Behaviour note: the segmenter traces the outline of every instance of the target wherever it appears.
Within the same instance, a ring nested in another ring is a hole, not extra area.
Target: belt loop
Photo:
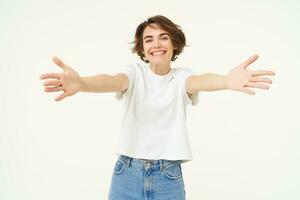
[[[132,158],[130,157],[128,157],[127,162],[128,163],[126,163],[128,168],[130,168],[130,166]]]
[[[161,160],[159,161],[160,165],[160,170],[162,173],[163,169],[163,160]]]

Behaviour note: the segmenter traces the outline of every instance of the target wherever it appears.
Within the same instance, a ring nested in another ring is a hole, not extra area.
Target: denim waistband
[[[179,164],[180,166],[181,161],[179,160],[168,160],[162,159],[158,160],[144,159],[133,158],[125,155],[119,155],[118,160],[121,160],[127,167],[131,167],[129,166],[133,165],[138,168],[142,169],[149,168],[159,168],[161,172],[162,170],[170,166],[175,164]]]

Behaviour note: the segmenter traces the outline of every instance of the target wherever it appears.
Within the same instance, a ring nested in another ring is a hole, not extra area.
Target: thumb
[[[54,59],[52,59],[54,63],[60,67],[61,67],[64,71],[67,66],[59,59],[60,58],[55,57],[52,58]]]
[[[245,69],[246,68],[248,68],[246,67],[254,62],[258,59],[258,55],[256,54],[254,54],[241,64],[241,67]]]

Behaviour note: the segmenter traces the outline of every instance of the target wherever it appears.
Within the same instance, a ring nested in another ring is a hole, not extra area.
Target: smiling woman
[[[163,199],[184,200],[186,197],[181,164],[193,160],[186,125],[186,107],[190,102],[193,106],[198,104],[198,92],[203,91],[213,91],[227,89],[244,92],[248,94],[255,94],[249,87],[265,89],[269,88],[265,83],[271,84],[272,82],[269,78],[260,76],[275,75],[273,71],[263,70],[254,71],[246,69],[249,65],[257,60],[258,56],[254,55],[235,67],[226,75],[220,75],[209,73],[198,75],[188,68],[171,68],[171,62],[176,60],[177,56],[181,54],[186,44],[185,36],[180,27],[164,16],[159,15],[151,17],[137,27],[134,40],[132,52],[137,53],[144,63],[136,63],[122,68],[118,74],[114,75],[101,74],[87,77],[80,77],[76,71],[55,57],[53,61],[65,72],[61,73],[49,73],[41,75],[41,79],[55,79],[44,82],[46,92],[64,91],[55,100],[59,101],[78,92],[116,92],[116,98],[121,100],[124,96],[124,112],[122,126],[117,148],[118,157],[113,172],[109,194],[109,200],[153,199],[158,200]]]
[[[166,40],[170,40],[173,50],[171,58],[171,61],[175,61],[177,57],[182,51],[186,45],[186,41],[185,36],[180,27],[180,26],[175,24],[170,20],[163,16],[159,15],[150,18],[146,21],[142,23],[137,27],[135,35],[135,40],[131,43],[135,44],[132,50],[133,53],[137,53],[140,57],[143,60],[147,63],[149,63],[149,60],[145,59],[146,54],[144,48],[149,47],[151,43],[156,42],[158,46],[157,39],[162,39],[162,41]],[[160,37],[156,37],[156,41],[154,41],[154,35],[151,35],[151,33],[155,34]],[[162,38],[165,34],[166,36]],[[147,45],[144,44],[147,43]]]

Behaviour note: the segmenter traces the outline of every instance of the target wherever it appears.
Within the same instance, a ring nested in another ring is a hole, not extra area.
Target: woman
[[[125,108],[123,117],[122,130],[117,151],[119,156],[114,167],[109,195],[109,199],[114,200],[153,199],[159,200],[164,199],[181,200],[185,199],[185,190],[181,167],[182,163],[192,160],[192,156],[186,129],[186,105],[190,103],[195,106],[198,102],[198,91],[211,91],[228,89],[242,92],[253,95],[254,91],[249,88],[269,89],[268,85],[263,83],[272,84],[271,79],[261,76],[275,75],[273,71],[261,70],[253,71],[246,68],[259,57],[254,55],[234,68],[226,75],[220,75],[209,73],[197,75],[187,68],[171,68],[171,62],[176,60],[186,44],[185,36],[180,27],[165,17],[159,15],[150,18],[138,26],[136,30],[133,51],[139,55],[144,64],[136,63],[125,67],[116,75],[101,74],[88,77],[80,77],[77,72],[57,58],[53,58],[54,63],[63,69],[64,73],[49,73],[41,75],[41,79],[52,79],[44,82],[46,92],[64,91],[54,100],[59,101],[78,92],[116,92],[116,98],[120,99],[125,98],[124,103]]]

